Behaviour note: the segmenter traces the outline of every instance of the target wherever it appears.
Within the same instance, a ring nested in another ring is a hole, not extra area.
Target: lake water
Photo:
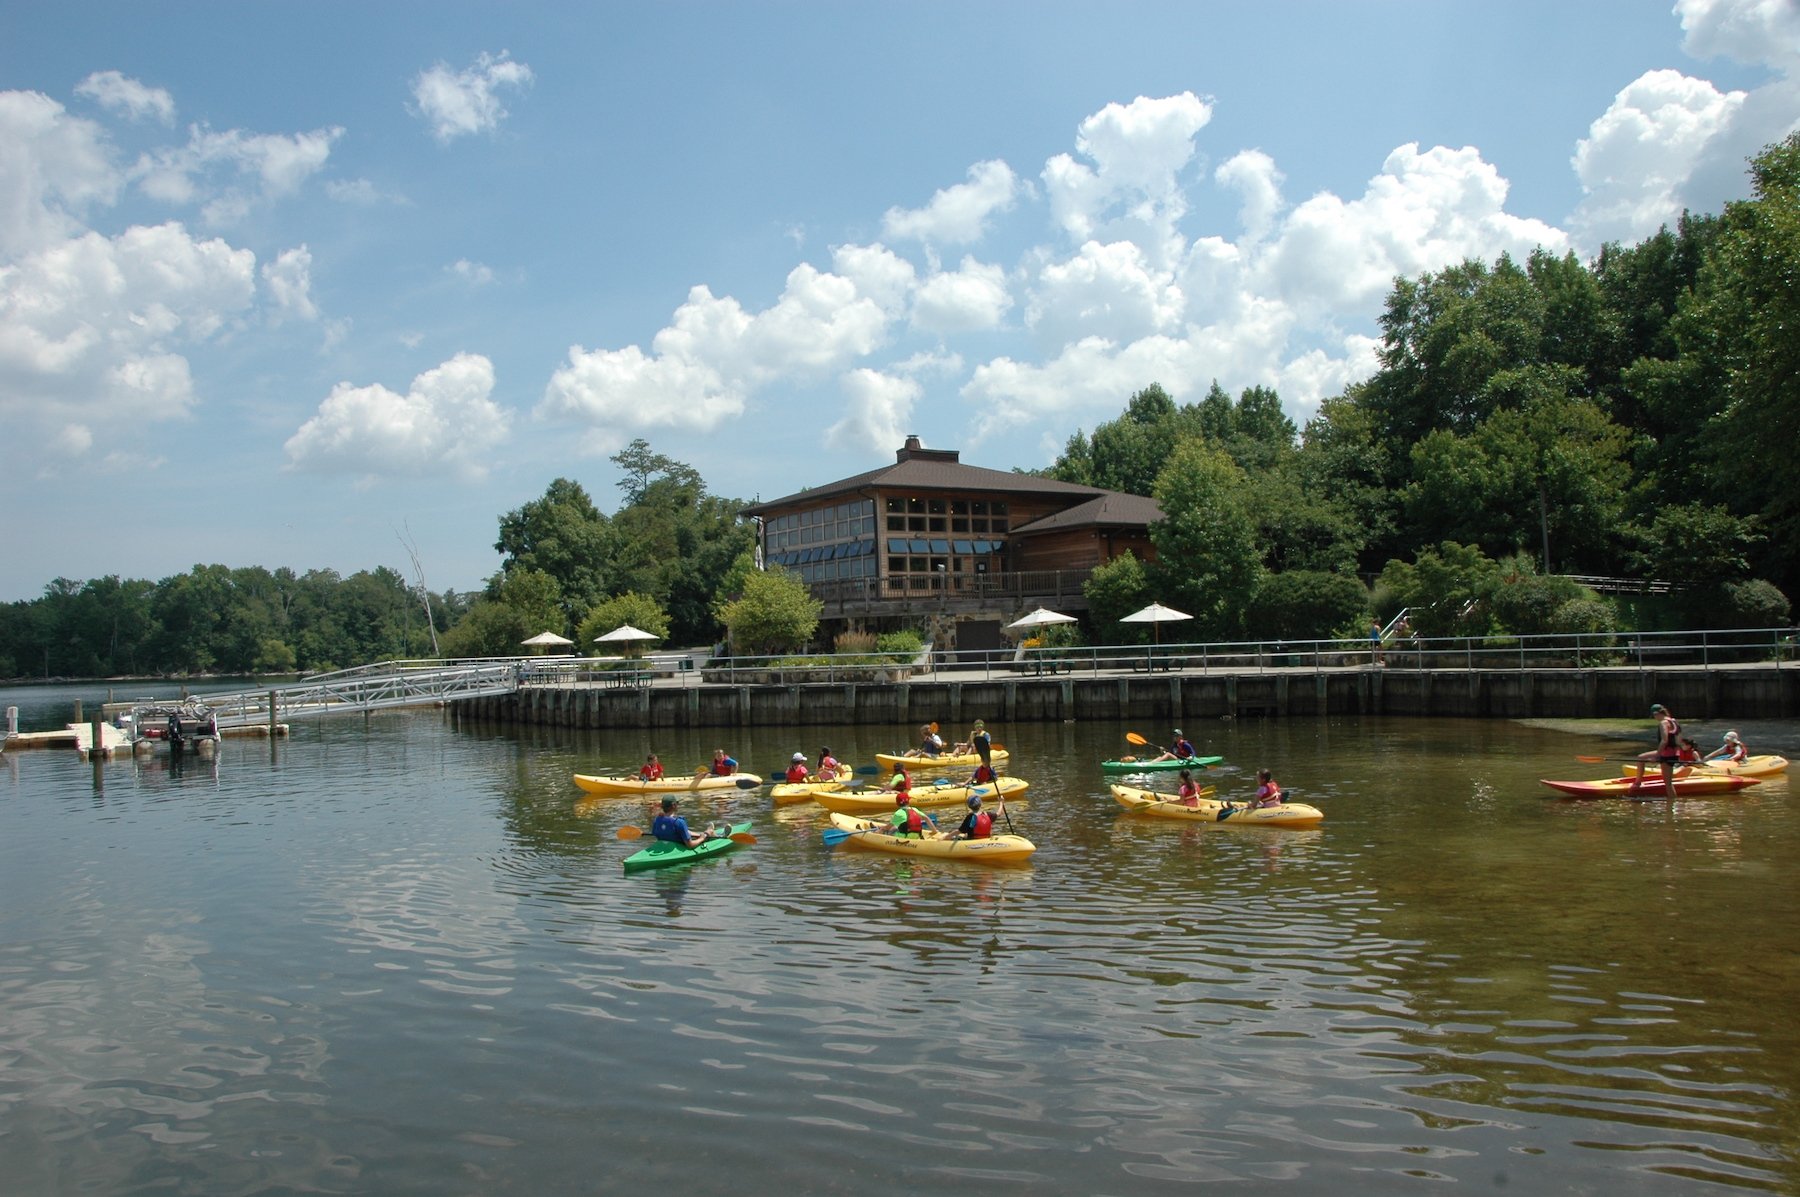
[[[123,759],[95,766],[53,749],[0,756],[0,1175],[5,1193],[734,1193],[1153,1193],[1216,1181],[1235,1191],[1533,1193],[1800,1192],[1800,826],[1784,779],[1727,798],[1635,803],[1559,801],[1536,779],[1604,775],[1573,757],[1628,747],[1578,731],[1502,722],[1352,719],[1221,722],[1186,729],[1204,751],[1224,754],[1220,791],[1243,793],[1263,763],[1328,820],[1312,832],[1193,827],[1126,815],[1111,801],[1096,762],[1129,749],[1116,725],[994,726],[1032,790],[1008,812],[1040,850],[1024,868],[921,862],[821,844],[822,810],[771,806],[763,790],[685,801],[688,814],[752,819],[759,843],[697,866],[625,877],[619,827],[645,821],[633,800],[579,802],[569,774],[629,766],[653,748],[672,766],[698,764],[721,742],[756,772],[826,743],[856,764],[899,745],[910,728],[645,734],[455,726],[440,710],[297,722],[289,741],[226,740],[215,762]],[[0,690],[28,727],[57,726],[68,691]],[[1754,752],[1800,750],[1800,726],[1743,727]],[[1724,728],[1689,726],[1708,745]]]

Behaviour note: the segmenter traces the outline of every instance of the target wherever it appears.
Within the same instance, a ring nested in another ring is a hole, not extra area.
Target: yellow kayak
[[[1254,808],[1245,803],[1229,803],[1202,798],[1196,807],[1185,806],[1168,794],[1113,784],[1111,790],[1118,804],[1135,813],[1180,820],[1203,825],[1228,827],[1237,826],[1253,826],[1287,828],[1306,828],[1316,826],[1325,818],[1320,810],[1310,805],[1288,802],[1269,807]],[[1234,808],[1221,818],[1228,805]]]
[[[981,763],[979,756],[973,753],[957,754],[944,753],[934,757],[878,753],[875,758],[884,768],[891,770],[902,765],[910,772],[961,769],[972,770]],[[1009,754],[1006,749],[996,746],[991,751],[991,760],[996,765],[1009,760]]]
[[[987,863],[1022,862],[1035,852],[1035,845],[1025,837],[1014,834],[996,834],[984,839],[954,839],[945,833],[927,832],[923,838],[900,837],[891,833],[885,820],[865,819],[834,812],[831,816],[833,827],[823,833],[827,845],[844,844],[901,855],[929,857]]]
[[[811,801],[816,794],[842,791],[854,776],[854,770],[847,766],[840,766],[836,780],[811,780],[799,783],[777,782],[772,787],[771,792],[774,802],[779,805]]]
[[[1721,774],[1748,777],[1763,777],[1786,772],[1788,760],[1776,754],[1751,755],[1739,763],[1721,759],[1699,763],[1677,765],[1677,777],[1685,776],[1690,771],[1695,775]],[[1660,777],[1660,763],[1646,762],[1645,775]],[[1638,771],[1636,764],[1621,764],[1621,775],[1634,777]]]
[[[723,789],[750,788],[762,785],[762,779],[754,774],[737,773],[725,776],[701,775],[671,775],[654,781],[646,781],[634,776],[609,776],[576,774],[572,777],[576,785],[587,793],[602,796],[632,796],[674,794]],[[739,786],[745,779],[750,783],[748,787]]]
[[[979,793],[985,803],[1020,793],[1028,788],[1028,783],[1021,778],[1003,777],[995,782],[973,787],[963,784],[928,786],[914,786],[910,792],[912,804],[921,807],[939,807],[965,803],[972,794]],[[831,811],[855,815],[881,814],[891,812],[895,808],[894,791],[885,789],[857,789],[813,794],[814,800]]]

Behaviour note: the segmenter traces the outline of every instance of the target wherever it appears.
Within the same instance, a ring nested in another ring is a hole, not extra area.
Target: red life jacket
[[[905,823],[899,830],[912,834],[923,834],[925,824],[918,810],[910,806],[904,807]]]
[[[991,815],[985,811],[974,812],[970,832],[971,838],[988,838],[992,832],[993,820]]]
[[[800,783],[805,781],[808,775],[805,765],[799,762],[792,763],[786,773],[786,781],[790,783]]]

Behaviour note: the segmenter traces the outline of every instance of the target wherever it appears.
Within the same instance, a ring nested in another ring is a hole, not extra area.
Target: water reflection
[[[8,762],[10,797],[0,808],[0,1048],[8,1059],[6,1170],[29,1190],[569,1191],[592,1187],[599,1152],[609,1190],[892,1193],[1030,1185],[1056,1192],[1119,1192],[1169,1181],[1303,1182],[1309,1190],[1385,1195],[1416,1179],[1533,1191],[1795,1190],[1800,933],[1790,867],[1800,836],[1783,789],[1736,801],[1560,803],[1535,786],[1588,746],[1570,735],[1497,723],[1339,721],[1210,727],[1201,745],[1247,767],[1266,761],[1328,820],[1312,831],[1194,826],[1129,816],[1113,803],[1094,762],[1117,753],[1118,728],[1010,727],[1002,736],[1033,789],[1011,816],[1040,849],[1025,868],[997,869],[825,847],[823,812],[736,790],[683,802],[694,816],[753,820],[759,843],[700,865],[625,876],[619,827],[644,824],[639,802],[579,799],[568,774],[642,754],[638,733],[459,731],[428,715],[304,727],[282,748],[230,740],[215,765],[113,762],[96,793],[89,768],[52,752]],[[889,746],[869,729],[830,729],[822,738],[856,761]],[[700,758],[718,737],[660,732],[665,759]],[[778,732],[733,747],[741,759],[779,759]],[[673,1134],[705,1151],[662,1151]]]

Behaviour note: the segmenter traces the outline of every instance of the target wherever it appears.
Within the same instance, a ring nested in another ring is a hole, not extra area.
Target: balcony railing
[[[1088,570],[1044,570],[1040,571],[919,572],[868,578],[838,579],[808,583],[809,592],[832,608],[859,607],[916,607],[944,601],[976,600],[1003,610],[1026,603],[1056,603],[1086,609],[1086,600],[1081,589],[1092,573]]]

